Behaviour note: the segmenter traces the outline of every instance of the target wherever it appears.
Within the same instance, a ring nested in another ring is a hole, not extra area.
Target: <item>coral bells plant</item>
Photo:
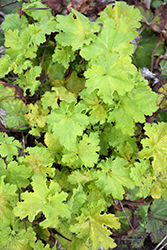
[[[70,14],[53,16],[50,9],[37,0],[30,3],[22,3],[22,9],[25,15],[13,14],[7,15],[2,25],[2,29],[4,33],[6,50],[0,61],[0,75],[1,79],[0,88],[0,107],[4,112],[3,119],[6,129],[0,133],[0,180],[0,249],[8,249],[27,250],[36,249],[97,250],[101,245],[106,249],[112,249],[116,246],[111,234],[122,227],[117,215],[109,210],[119,200],[128,199],[128,194],[132,191],[134,200],[150,196],[157,199],[161,197],[167,199],[166,173],[167,149],[167,123],[154,124],[146,123],[146,116],[151,116],[158,108],[160,96],[152,91],[147,82],[133,64],[131,57],[135,46],[130,42],[138,36],[136,29],[140,28],[141,13],[124,2],[116,2],[115,7],[108,5],[99,15],[96,21],[91,21],[84,15],[73,9]],[[34,138],[33,144],[23,143],[23,139]],[[20,131],[20,138],[16,137]],[[13,78],[8,76],[12,73]]]

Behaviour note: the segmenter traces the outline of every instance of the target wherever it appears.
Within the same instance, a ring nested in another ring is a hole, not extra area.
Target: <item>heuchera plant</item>
[[[1,178],[0,189],[0,249],[24,250],[35,249],[61,249],[52,241],[51,228],[65,237],[55,234],[63,249],[97,250],[101,245],[106,249],[117,246],[111,237],[112,229],[120,229],[120,223],[115,215],[107,212],[109,207],[117,200],[121,200],[126,197],[127,190],[135,190],[136,199],[149,196],[167,199],[166,173],[167,151],[167,124],[163,123],[155,124],[146,123],[145,116],[150,116],[157,110],[160,97],[149,88],[148,83],[130,61],[135,46],[130,42],[139,35],[135,28],[140,28],[141,15],[139,11],[123,2],[116,2],[115,7],[109,5],[100,14],[96,21],[92,22],[85,16],[73,9],[68,16],[58,15],[54,17],[49,9],[39,1],[31,1],[31,3],[23,3],[22,8],[26,15],[13,14],[7,15],[2,27],[5,37],[5,54],[0,60],[0,78],[8,82],[7,74],[12,71],[15,76],[13,84],[18,85],[24,92],[21,98],[13,88],[0,84],[0,108],[5,111],[4,120],[7,128],[16,128],[24,131],[29,125],[29,133],[38,139],[35,147],[24,147],[17,139],[4,133],[0,132],[0,174]],[[25,96],[33,96],[37,92],[39,96],[35,103],[27,104]]]

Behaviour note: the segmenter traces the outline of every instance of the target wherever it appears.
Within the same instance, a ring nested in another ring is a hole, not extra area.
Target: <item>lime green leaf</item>
[[[109,54],[105,57],[102,57],[98,58],[98,62],[97,64],[93,64],[93,66],[85,72],[85,75],[88,79],[85,84],[87,88],[88,93],[92,93],[95,89],[99,89],[98,90],[97,96],[98,94],[104,101],[104,102],[112,104],[113,102],[113,98],[112,96],[115,91],[117,91],[119,95],[123,95],[134,87],[134,79],[130,78],[130,74],[133,74],[137,71],[131,63],[131,61],[130,57],[119,56],[118,54],[114,53],[113,54]]]
[[[75,185],[76,184],[84,184],[92,180],[92,179],[91,175],[89,171],[83,171],[85,172],[80,171],[76,171],[78,170],[74,171],[68,176],[68,180],[70,183]]]
[[[146,123],[144,127],[145,132],[148,137],[149,138],[142,139],[141,143],[142,141],[143,148],[141,152],[139,154],[141,158],[145,158],[149,159],[149,158],[153,157],[153,160],[152,165],[155,173],[157,176],[160,172],[163,173],[166,168],[167,158],[167,124],[162,122],[163,123],[155,124],[150,124]]]
[[[87,111],[89,111],[89,115],[90,115],[89,119],[91,124],[95,124],[99,122],[100,122],[100,124],[104,123],[107,116],[107,113],[105,109],[104,104],[100,98],[97,95],[98,90],[96,90],[93,92],[89,94],[88,93],[86,89],[85,89],[80,93],[80,97],[84,100],[83,101],[87,106],[88,107]]]
[[[19,36],[19,30],[14,30],[13,32],[10,28],[10,30],[5,31],[5,47],[7,47],[5,54],[9,55],[11,58],[16,60],[17,57],[20,56],[23,62],[26,58],[30,58],[32,59],[36,57],[35,51],[36,53],[37,49],[37,45],[35,45],[31,46],[31,36],[28,34],[27,29]]]
[[[87,198],[87,196],[83,190],[83,188],[81,184],[79,184],[76,190],[74,187],[73,192],[73,193],[67,204],[68,204],[69,207],[71,211],[73,211],[74,214],[77,214],[80,209],[81,208],[82,208]]]
[[[5,20],[1,25],[1,27],[3,30],[7,30],[11,29],[13,31],[18,29],[21,34],[21,31],[25,29],[28,25],[28,23],[27,18],[23,15],[20,17],[18,13],[14,13],[16,14],[12,14],[6,15]]]
[[[103,24],[103,20],[110,18],[114,19],[117,24],[121,18],[124,22],[126,22],[134,34],[135,36],[136,34],[136,30],[133,28],[139,28],[141,25],[139,21],[143,18],[142,17],[139,10],[137,9],[138,8],[134,9],[134,6],[130,6],[126,4],[126,2],[121,1],[119,2],[115,2],[115,6],[113,9],[113,6],[109,4],[99,15],[100,15],[100,18],[97,19],[98,22],[102,22]],[[129,31],[128,32],[129,34]]]
[[[41,132],[45,125],[46,120],[48,112],[50,111],[46,108],[47,109],[43,109],[41,102],[42,101],[38,101],[33,105],[32,103],[29,105],[28,106],[29,113],[23,116],[27,117],[26,118],[29,124],[29,126],[33,129],[28,133],[38,136],[40,136],[40,132]]]
[[[9,55],[5,55],[1,57],[0,60],[0,70],[1,68],[0,73],[0,78],[3,78],[6,74],[14,69],[16,65],[13,63],[11,57]]]
[[[150,189],[152,185],[153,180],[152,175],[153,177],[153,172],[151,168],[149,160],[140,160],[140,162],[136,162],[134,163],[134,167],[131,168],[130,172],[130,176],[131,178],[139,189],[137,193],[136,192],[136,196],[141,197],[145,197],[149,196],[150,192]]]
[[[116,104],[114,111],[110,112],[110,116],[108,119],[111,123],[111,121],[115,121],[117,129],[121,129],[124,134],[133,135],[134,131],[135,122],[139,122],[144,123],[145,121],[145,115],[150,115],[157,110],[157,94],[151,91],[151,90],[148,86],[147,87],[145,82],[141,83],[139,82],[133,90],[127,94],[122,97],[120,97],[120,101]],[[145,102],[141,101],[145,99]]]
[[[92,203],[92,206],[87,209],[83,208],[81,216],[77,217],[77,219],[78,223],[70,226],[70,231],[77,234],[77,237],[81,239],[85,239],[85,242],[89,237],[90,246],[89,244],[89,249],[98,249],[102,243],[104,248],[108,249],[110,247],[114,248],[116,245],[110,237],[107,237],[112,233],[106,229],[108,225],[111,228],[115,227],[114,228],[116,229],[120,227],[120,225],[118,222],[118,218],[117,218],[112,214],[106,214],[100,215],[100,214],[104,209],[104,201],[99,199],[98,203]],[[105,225],[106,227],[103,226]]]
[[[44,109],[46,109],[48,107],[52,106],[52,109],[58,108],[58,103],[57,105],[58,100],[63,100],[67,102],[68,103],[75,102],[76,100],[76,95],[72,93],[69,92],[65,87],[61,86],[59,87],[53,87],[51,90],[51,92],[47,91],[45,93],[42,97],[41,99]]]
[[[65,249],[72,250],[76,249],[75,250],[79,249],[80,250],[90,250],[85,244],[82,239],[78,239],[75,235],[73,235],[72,240],[72,242],[70,242],[66,240],[62,239],[62,237],[58,236],[59,237],[55,236],[58,238],[59,242],[61,242],[62,246],[66,248]]]
[[[99,143],[98,134],[94,133],[91,133],[89,137],[88,136],[87,134],[84,134],[83,139],[78,143],[76,143],[75,147],[71,148],[68,152],[68,150],[64,150],[64,154],[62,160],[62,162],[66,164],[71,167],[76,168],[80,168],[84,165],[86,167],[95,167],[93,166],[97,163],[99,155],[96,153],[98,152],[100,148],[98,145]]]
[[[30,242],[31,247],[33,247],[33,250],[43,250],[41,249],[46,250],[51,250],[51,249],[47,243],[47,245],[43,244],[41,240],[36,241],[38,242]]]
[[[8,101],[6,101],[6,99],[0,103],[0,107],[3,108],[8,116],[6,117],[4,117],[4,119],[6,123],[7,128],[13,128],[17,127],[17,129],[27,129],[27,127],[28,123],[26,119],[23,115],[24,114],[27,112],[27,109],[24,103],[21,99],[16,98],[14,99],[8,98]]]
[[[4,180],[9,183],[18,185],[17,186],[17,187],[22,188],[26,188],[28,185],[30,181],[28,179],[31,175],[31,169],[26,167],[23,165],[18,165],[18,163],[14,161],[13,161],[8,164],[7,169],[5,169],[5,174],[6,176]]]
[[[84,106],[80,105],[75,105],[75,103],[73,103],[69,104],[64,101],[60,102],[60,107],[55,109],[51,111],[51,114],[47,117],[46,121],[49,125],[49,130],[52,131],[55,138],[59,139],[61,144],[67,148],[69,148],[76,143],[76,140],[77,136],[83,135],[83,131],[89,123],[88,118],[86,115],[82,114],[82,112],[85,108]]]
[[[72,50],[71,46],[66,46],[64,47],[60,45],[57,45],[55,49],[54,54],[52,56],[53,62],[54,62],[58,61],[57,62],[62,64],[66,69],[69,67],[69,63],[73,61],[75,58],[74,52]]]
[[[23,229],[21,231],[17,232],[13,230],[12,230],[8,227],[4,228],[0,231],[0,250],[4,250],[5,249],[10,250],[8,249],[17,250],[32,250],[32,247],[30,247],[30,241],[35,241],[36,239],[35,233],[32,228],[28,228],[27,230]]]
[[[0,133],[0,153],[1,157],[5,157],[7,156],[6,160],[9,162],[12,161],[13,157],[14,156],[18,156],[18,148],[22,148],[22,145],[18,142],[20,141],[15,140],[14,137],[8,137],[7,134],[3,133]]]
[[[48,35],[56,31],[56,25],[55,18],[53,17],[50,19],[49,20],[47,16],[43,16],[39,23],[36,23],[28,26],[30,27],[27,30],[27,31],[31,37],[31,43],[35,45],[40,45],[40,44],[45,42],[46,40],[46,34]]]
[[[64,46],[69,46],[69,43],[74,51],[81,48],[84,44],[88,45],[92,41],[96,39],[96,35],[94,33],[99,31],[99,27],[95,24],[94,23],[89,21],[89,19],[77,11],[73,9],[72,10],[73,13],[68,14],[67,16],[57,15],[57,23],[58,21],[57,28],[59,30],[64,32],[60,32],[57,36],[56,34],[56,39],[58,43]],[[73,14],[75,14],[76,18],[76,19],[73,18]]]
[[[14,218],[15,218],[12,212],[13,208],[13,206],[15,206],[18,200],[18,196],[16,193],[17,189],[16,185],[5,184],[4,181],[5,176],[4,176],[0,178],[0,218],[1,216],[0,225],[0,229],[9,225],[13,222]],[[0,239],[1,241],[1,236]]]
[[[34,95],[35,92],[41,84],[39,80],[36,80],[36,78],[40,76],[41,71],[41,67],[39,66],[34,66],[36,67],[31,67],[31,69],[29,70],[24,74],[19,75],[19,79],[18,79],[14,82],[19,85],[24,91],[24,94],[26,94],[26,90],[29,89],[31,93],[31,95]]]
[[[46,184],[46,180],[40,175],[37,175],[32,177],[33,183],[32,181],[33,190],[35,191],[30,193],[26,192],[21,195],[21,197],[24,201],[17,204],[17,205],[14,209],[14,214],[22,219],[27,216],[28,216],[30,221],[32,222],[37,214],[42,211],[46,218],[42,223],[41,221],[41,226],[46,227],[51,227],[55,228],[58,223],[59,219],[58,217],[60,216],[62,217],[69,218],[71,213],[69,210],[68,206],[63,203],[66,199],[68,195],[68,194],[60,190],[60,186],[55,182],[51,181],[50,184],[49,189]]]
[[[133,53],[133,51],[134,45],[130,44],[130,41],[134,39],[134,36],[132,32],[129,32],[129,25],[123,20],[125,19],[119,19],[117,25],[114,20],[114,19],[109,18],[109,19],[104,20],[102,30],[95,41],[95,42],[81,49],[81,53],[80,51],[81,56],[87,60],[93,60],[97,59],[101,56],[107,56],[107,54],[114,53],[124,55],[129,55]]]
[[[110,158],[106,161],[104,161],[104,160],[99,163],[97,167],[101,169],[95,172],[92,172],[93,177],[96,179],[95,184],[101,192],[107,195],[107,196],[111,194],[115,199],[123,200],[123,195],[125,192],[123,187],[132,188],[134,187],[134,183],[130,177],[130,168],[124,166],[128,164],[128,163],[125,159],[117,157],[114,161]]]
[[[46,173],[50,175],[50,176],[53,175],[54,171],[53,167],[52,169],[51,167],[54,161],[54,159],[47,148],[43,147],[35,146],[37,147],[30,147],[26,148],[26,151],[30,154],[23,157],[21,157],[19,158],[19,162],[23,164],[27,167],[31,168],[32,172],[30,173],[33,175],[37,175],[39,174],[43,176],[46,176]]]
[[[61,154],[62,154],[63,148],[60,143],[59,139],[54,138],[53,135],[54,134],[49,133],[45,133],[44,141],[48,149],[51,154],[51,156],[59,159]]]
[[[39,1],[34,1],[31,3],[23,3],[22,6],[22,10],[26,12],[27,15],[33,17],[33,19],[39,21],[39,22],[44,18],[42,17],[47,17],[48,19],[53,18],[53,16],[51,12],[51,9],[44,9],[42,8],[46,8],[46,5],[43,4]],[[40,8],[36,11],[34,11],[34,8]],[[41,7],[42,9],[40,9]]]

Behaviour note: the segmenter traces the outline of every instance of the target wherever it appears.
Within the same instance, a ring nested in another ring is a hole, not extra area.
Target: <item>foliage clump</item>
[[[121,225],[117,216],[109,212],[108,208],[114,205],[116,201],[128,197],[127,189],[135,193],[135,199],[151,196],[157,199],[161,197],[166,198],[166,178],[163,174],[166,170],[166,123],[146,124],[146,116],[150,116],[157,110],[160,96],[153,92],[146,81],[132,63],[131,57],[135,46],[130,42],[138,35],[136,28],[140,28],[141,13],[131,6],[127,6],[125,2],[116,2],[114,9],[109,4],[100,14],[95,22],[91,22],[87,17],[73,9],[69,16],[58,15],[54,17],[49,9],[38,0],[31,3],[22,3],[22,9],[26,15],[21,17],[17,14],[8,15],[2,26],[5,36],[5,54],[0,60],[0,77],[7,81],[8,74],[12,71],[16,78],[12,83],[22,89],[22,94],[18,96],[11,88],[2,85],[2,93],[0,106],[6,113],[3,118],[7,129],[13,128],[11,120],[14,116],[17,121],[15,127],[20,130],[28,127],[27,135],[33,135],[36,139],[35,145],[24,148],[16,138],[0,133],[0,145],[1,165],[0,169],[1,183],[1,199],[0,212],[2,219],[0,225],[0,240],[2,248],[19,250],[26,249],[59,249],[56,244],[55,231],[59,242],[64,249],[72,250],[77,249],[97,250],[101,245],[106,249],[117,246],[111,237],[112,232],[119,229]],[[11,114],[10,108],[4,102],[4,97],[10,95],[20,108],[17,114],[14,107],[15,115]],[[32,98],[38,93],[38,99],[34,104],[27,101]],[[8,88],[9,94],[4,93]]]

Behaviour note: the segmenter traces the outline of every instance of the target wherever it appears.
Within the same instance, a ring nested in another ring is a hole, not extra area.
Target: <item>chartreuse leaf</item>
[[[131,178],[139,189],[137,193],[136,192],[136,196],[141,197],[145,197],[149,196],[151,187],[152,186],[154,173],[153,174],[152,168],[148,159],[146,160],[140,160],[140,162],[136,162],[134,163],[134,167],[131,168],[130,172],[130,176]]]
[[[97,95],[102,99],[103,99],[105,103],[109,103],[112,104],[113,102],[113,98],[112,96],[115,91],[117,91],[119,95],[123,95],[127,92],[133,89],[134,85],[134,79],[130,78],[130,74],[134,73],[135,75],[136,70],[132,64],[130,64],[131,59],[130,58],[130,57],[119,56],[118,54],[114,53],[110,53],[105,57],[101,57],[99,58],[97,63],[92,65],[92,67],[85,72],[85,76],[87,80],[85,84],[87,88],[87,92],[90,93],[94,91],[96,89],[98,89]],[[123,67],[121,66],[124,65]]]
[[[39,212],[43,212],[46,218],[43,222],[40,223],[40,225],[46,228],[46,227],[50,227],[55,228],[58,223],[59,219],[59,215],[61,217],[69,218],[71,214],[71,213],[67,205],[63,203],[66,199],[68,195],[68,194],[62,191],[61,190],[60,186],[55,182],[54,181],[50,181],[50,185],[48,188],[46,184],[46,179],[44,179],[41,175],[37,175],[32,177],[32,182],[33,192],[30,193],[26,192],[22,194],[21,193],[21,197],[24,201],[17,204],[17,205],[14,209],[14,214],[22,219],[27,216],[31,222],[33,221],[35,217]]]
[[[28,186],[29,182],[28,178],[31,176],[31,169],[26,167],[23,165],[17,165],[19,164],[15,161],[11,161],[6,168],[6,163],[5,165],[3,161],[1,164],[0,169],[0,176],[5,175],[7,176],[4,179],[5,182],[12,184],[16,184],[18,186],[16,187],[25,188]],[[0,160],[2,160],[1,158]]]
[[[23,15],[20,17],[18,13],[13,14],[7,15],[6,14],[5,21],[1,24],[1,28],[4,30],[9,30],[9,29],[13,31],[18,29],[20,33],[18,34],[23,33],[21,32],[25,30],[24,29],[28,27],[28,23],[27,18]]]
[[[112,125],[108,123],[106,123],[102,134],[101,133],[101,138],[102,142],[111,146],[116,149],[117,154],[119,151],[119,155],[123,158],[129,161],[131,161],[133,156],[138,152],[137,146],[136,143],[136,138],[130,136],[122,133],[121,130],[116,129],[115,126]]]
[[[5,54],[9,55],[11,58],[16,60],[17,58],[18,57],[19,57],[22,63],[28,58],[32,59],[36,57],[35,51],[36,52],[37,50],[37,45],[31,45],[31,37],[29,33],[28,35],[27,28],[20,36],[19,34],[19,30],[17,29],[13,31],[10,29],[5,31],[5,47],[7,47]]]
[[[151,91],[151,89],[147,86],[145,81],[138,83],[133,90],[126,94],[122,97],[120,96],[118,101],[115,106],[115,110],[111,111],[110,115],[108,119],[109,122],[114,121],[115,121],[116,127],[117,129],[121,129],[121,131],[125,134],[132,135],[134,132],[135,123],[139,122],[144,123],[145,119],[145,115],[150,115],[157,110],[157,94]],[[145,102],[141,101],[145,99]]]
[[[83,100],[87,107],[87,111],[88,111],[90,116],[89,119],[91,124],[95,124],[99,122],[102,124],[103,123],[104,123],[107,116],[107,113],[103,102],[97,95],[98,90],[96,90],[93,92],[89,94],[88,93],[88,92],[85,88],[80,94],[80,96]]]
[[[87,195],[86,194],[83,190],[83,187],[80,183],[76,189],[74,187],[73,192],[73,193],[67,204],[68,204],[69,207],[71,211],[73,211],[74,214],[78,214],[78,212],[83,206],[87,199]]]
[[[15,217],[13,213],[12,212],[13,208],[16,204],[18,200],[18,195],[16,194],[17,188],[17,186],[15,185],[5,184],[4,181],[5,176],[2,176],[0,179],[0,218],[1,216],[0,224],[0,228],[1,230],[4,226],[6,227],[12,223],[14,221]]]
[[[77,171],[73,171],[68,177],[68,181],[72,184],[84,184],[92,180],[92,177],[89,171],[84,171],[84,172],[81,170],[75,170]]]
[[[60,87],[52,87],[51,92],[47,91],[45,93],[42,97],[41,99],[43,107],[45,110],[48,107],[52,106],[52,109],[58,108],[58,100],[63,100],[67,102],[68,103],[75,102],[76,100],[76,95],[70,92],[63,86],[58,86]]]
[[[40,136],[40,133],[45,126],[47,116],[49,112],[49,111],[46,106],[46,109],[43,109],[43,107],[41,101],[38,101],[34,104],[32,104],[32,103],[28,105],[28,114],[26,114],[24,115],[27,120],[29,124],[29,126],[33,129],[28,133],[38,136]]]
[[[97,59],[101,56],[106,56],[111,53],[115,53],[123,56],[132,54],[133,52],[134,45],[130,44],[130,41],[134,39],[134,36],[132,32],[129,32],[129,25],[123,20],[125,19],[119,19],[118,23],[116,24],[114,20],[110,18],[103,21],[103,26],[102,30],[98,35],[97,39],[92,43],[88,46],[83,47],[81,50],[80,55],[87,60],[93,60]]]
[[[46,245],[42,243],[43,242],[39,240],[36,242],[30,242],[31,247],[33,247],[33,250],[43,250],[41,249],[46,250],[50,250],[51,249],[48,244]],[[55,248],[56,250],[58,249],[56,248]]]
[[[83,134],[83,130],[85,129],[89,122],[88,117],[84,114],[82,112],[85,108],[84,106],[79,104],[75,105],[75,103],[71,103],[70,106],[67,102],[63,101],[62,101],[59,108],[56,108],[50,112],[52,113],[47,117],[46,121],[48,124],[49,128],[49,132],[53,132],[54,138],[55,138],[59,139],[61,144],[67,148],[71,148],[76,142],[77,136],[81,136]]]
[[[98,170],[100,168],[102,170],[99,170],[92,172],[92,175],[95,180],[96,178],[95,184],[100,191],[106,195],[111,195],[116,199],[122,200],[123,199],[123,195],[125,192],[123,187],[132,188],[134,187],[134,183],[130,177],[130,169],[129,167],[125,167],[128,163],[125,159],[117,157],[114,161],[111,157],[106,161],[102,160],[97,166]]]
[[[75,144],[73,148],[70,148],[70,150],[64,150],[63,159],[62,157],[62,162],[71,167],[76,168],[80,168],[83,166],[91,168],[92,167],[96,164],[99,156],[97,152],[101,149],[100,148],[98,145],[99,143],[98,134],[94,133],[91,133],[89,137],[87,134],[84,134],[83,138],[80,142]]]
[[[69,67],[69,63],[73,61],[74,61],[75,58],[74,51],[73,51],[71,46],[64,46],[66,47],[59,45],[57,45],[55,49],[54,54],[52,56],[53,62],[57,62],[62,64],[66,69]]]
[[[142,142],[143,148],[139,154],[141,158],[145,158],[150,159],[148,158],[153,158],[152,166],[157,177],[160,172],[162,175],[165,170],[166,170],[167,156],[167,124],[163,122],[162,123],[156,124],[150,124],[146,123],[144,127],[145,132],[148,137],[149,138],[142,139],[141,144]]]
[[[128,6],[125,2],[119,1],[121,2],[115,2],[115,6],[113,9],[112,5],[109,4],[100,14],[99,12],[100,17],[98,18],[98,22],[102,22],[103,24],[103,21],[109,18],[111,18],[115,20],[116,24],[120,22],[118,21],[121,19],[128,24],[129,27],[136,37],[136,29],[133,28],[140,28],[141,25],[139,21],[143,18],[142,17],[139,10],[137,9],[138,8],[134,9],[134,6]],[[129,34],[129,31],[128,32]]]
[[[21,129],[19,130],[23,129],[23,130],[27,128],[28,127],[28,123],[24,115],[27,111],[27,109],[24,103],[21,99],[15,98],[16,99],[10,98],[9,98],[7,102],[6,99],[0,103],[0,107],[4,109],[7,115],[7,117],[4,116],[4,119],[6,123],[7,128],[12,128]]]
[[[34,95],[35,92],[41,84],[42,83],[38,80],[35,79],[40,76],[41,71],[41,67],[40,66],[36,66],[34,67],[30,67],[32,68],[25,73],[26,74],[21,74],[19,75],[19,79],[18,79],[14,82],[19,85],[24,91],[24,94],[26,94],[26,90],[30,90],[31,95]]]
[[[54,174],[54,169],[52,168],[51,167],[54,161],[54,157],[51,154],[47,148],[43,147],[35,146],[37,147],[27,147],[26,150],[29,154],[24,157],[19,157],[19,162],[29,168],[31,168],[31,175],[37,175],[39,174],[45,177],[46,175],[47,174],[51,176]]]
[[[36,239],[35,233],[31,227],[30,226],[27,230],[23,229],[18,232],[14,231],[16,230],[12,230],[8,227],[6,227],[1,230],[0,231],[0,250],[8,249],[17,250],[32,250],[32,246],[31,248],[30,243],[31,241],[35,241]]]
[[[72,233],[76,233],[78,238],[83,240],[84,238],[85,245],[89,247],[87,248],[93,250],[100,248],[101,243],[106,250],[110,247],[114,248],[116,245],[113,241],[109,236],[111,232],[107,230],[107,225],[108,227],[117,229],[121,226],[118,222],[118,218],[117,218],[112,214],[108,214],[108,216],[105,212],[102,216],[100,213],[104,210],[104,200],[99,200],[98,203],[92,203],[89,207],[89,209],[83,208],[81,209],[82,213],[81,216],[80,216],[76,218],[78,222],[79,223],[70,226],[70,230]]]
[[[44,141],[52,157],[57,158],[57,160],[60,160],[60,158],[62,154],[63,148],[61,144],[60,143],[59,139],[54,138],[53,135],[53,134],[46,132],[48,133],[45,133]]]
[[[89,19],[77,11],[73,9],[72,8],[72,13],[66,16],[58,15],[57,16],[57,28],[60,32],[57,36],[56,34],[56,38],[57,42],[63,46],[67,46],[71,45],[74,51],[79,49],[83,47],[84,44],[89,45],[92,40],[93,42],[96,38],[96,36],[94,33],[99,31],[100,27],[96,24],[92,22],[89,21]],[[74,19],[73,14],[75,14],[76,18],[77,19]]]
[[[27,31],[31,36],[31,43],[35,45],[35,44],[40,45],[40,44],[45,42],[46,40],[46,34],[48,35],[52,34],[51,33],[56,31],[56,25],[55,18],[53,17],[49,19],[48,18],[48,17],[44,15],[40,21],[39,23],[36,23],[28,26],[30,27],[27,30]]]
[[[31,1],[31,3],[23,3],[22,6],[23,11],[25,11],[27,15],[31,16],[35,20],[40,22],[44,17],[48,17],[46,18],[51,19],[53,18],[52,12],[51,14],[51,9],[48,8],[47,10],[46,5],[43,4],[39,1]],[[36,11],[34,11],[34,7],[35,8],[39,9]]]
[[[11,57],[8,55],[4,55],[4,56],[0,58],[0,70],[1,68],[0,73],[0,78],[3,78],[7,73],[11,71],[16,67],[15,63],[13,63]]]
[[[14,137],[8,137],[8,135],[4,133],[1,132],[0,135],[0,153],[1,157],[8,157],[5,159],[9,162],[12,161],[13,157],[14,156],[18,156],[18,148],[22,148],[22,145],[18,142],[20,141],[15,140]]]

